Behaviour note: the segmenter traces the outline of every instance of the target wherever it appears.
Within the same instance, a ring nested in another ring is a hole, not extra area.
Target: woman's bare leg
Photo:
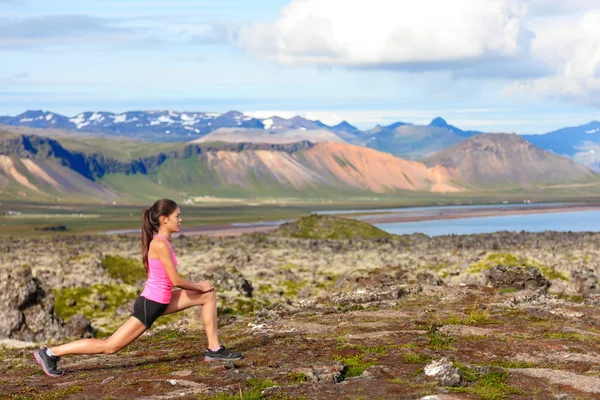
[[[60,356],[75,354],[114,354],[131,343],[147,330],[145,325],[135,317],[130,317],[128,321],[124,324],[112,335],[107,340],[95,339],[83,339],[55,347],[50,349],[55,355]]]
[[[201,305],[202,318],[204,325],[208,341],[208,347],[211,349],[218,349],[220,346],[217,329],[217,316],[216,297],[215,290],[203,293],[189,290],[177,290],[173,292],[171,300],[163,315],[174,313],[195,306]]]

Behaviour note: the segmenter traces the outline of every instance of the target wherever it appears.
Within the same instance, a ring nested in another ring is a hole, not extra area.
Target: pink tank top
[[[173,286],[160,259],[156,259],[148,258],[148,278],[144,289],[141,295],[147,299],[163,304],[168,304],[171,299]],[[174,265],[177,266],[177,259],[171,246],[167,239],[158,234],[154,236],[164,240],[168,245],[172,255]]]

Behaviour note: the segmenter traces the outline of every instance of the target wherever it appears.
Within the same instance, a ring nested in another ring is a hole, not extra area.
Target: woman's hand
[[[212,285],[207,281],[201,281],[196,284],[199,292],[204,293],[209,292],[214,290],[214,286]]]

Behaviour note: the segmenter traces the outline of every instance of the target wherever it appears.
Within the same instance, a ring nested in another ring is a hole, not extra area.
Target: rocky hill
[[[34,362],[31,348],[2,348],[0,391],[6,399],[35,398],[83,399],[91,397],[122,399],[359,399],[591,399],[600,398],[598,312],[600,299],[598,251],[599,233],[502,233],[440,237],[383,235],[327,217],[314,221],[304,221],[271,235],[248,235],[236,238],[214,238],[182,236],[172,240],[182,271],[190,280],[209,279],[218,290],[220,337],[226,345],[244,352],[245,359],[231,363],[203,363],[205,340],[198,310],[188,310],[175,317],[162,317],[150,331],[115,356],[69,356],[60,360],[68,375],[59,379],[48,379]],[[2,320],[19,327],[8,332],[10,339],[33,340],[28,332],[41,331],[29,318],[19,319],[20,314],[46,313],[40,324],[55,320],[56,330],[47,330],[50,343],[64,343],[68,334],[63,321],[88,318],[98,337],[107,335],[129,316],[131,305],[143,282],[137,236],[60,236],[25,240],[14,237],[0,239],[1,283],[13,282],[10,290],[2,285]],[[362,238],[326,239],[337,229],[352,230]],[[311,238],[289,237],[312,227]]]
[[[466,131],[450,124],[441,117],[435,118],[427,125],[398,122],[384,126],[378,125],[372,129],[363,131],[345,121],[333,126],[296,116],[288,119],[273,115],[267,118],[255,118],[236,111],[221,113],[199,112],[181,112],[165,110],[143,111],[131,111],[119,113],[88,111],[69,117],[48,111],[30,110],[16,116],[0,116],[0,132],[13,131],[21,134],[60,137],[87,135],[118,137],[158,142],[192,141],[203,137],[216,130],[223,129],[236,132],[230,141],[238,141],[240,134],[250,143],[270,137],[273,143],[282,133],[291,132],[302,140],[322,141],[343,141],[396,155],[405,159],[417,160],[431,156],[453,144],[481,133],[477,131]],[[533,135],[521,135],[524,139],[547,151],[570,158],[595,170],[600,170],[600,122],[592,121],[584,125],[562,128],[545,134]],[[316,135],[324,139],[315,140]]]
[[[449,124],[443,119],[439,117],[431,121],[430,125],[417,125],[399,122],[386,126],[377,126],[371,130],[365,132],[365,136],[360,144],[376,150],[390,153],[406,159],[416,160],[428,157],[464,139],[482,133],[473,131],[464,131]]]
[[[165,190],[187,193],[191,196],[210,195],[247,195],[262,196],[293,195],[325,197],[345,193],[388,193],[400,190],[446,192],[461,190],[449,183],[446,177],[436,169],[429,169],[420,163],[408,161],[369,149],[340,143],[319,143],[301,142],[285,144],[251,143],[183,144],[178,148],[130,159],[107,155],[100,152],[78,151],[64,148],[58,140],[33,136],[19,135],[0,139],[0,191],[13,196],[81,197],[90,194],[89,190],[97,191],[96,199],[107,200],[106,195],[99,195],[102,190],[111,196],[132,199],[154,197]],[[77,196],[76,187],[66,187],[72,174],[80,176],[78,182],[87,185],[84,193]]]
[[[483,186],[512,185],[528,186],[550,182],[570,182],[596,179],[597,175],[585,166],[578,164],[571,160],[545,151],[527,141],[515,134],[484,134],[475,136],[453,145],[433,156],[423,160],[425,164],[431,167],[437,166],[455,181],[466,185]]]

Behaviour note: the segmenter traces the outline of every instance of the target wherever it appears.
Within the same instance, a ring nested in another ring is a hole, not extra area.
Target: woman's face
[[[161,218],[164,227],[168,229],[169,231],[173,232],[177,232],[180,230],[181,222],[182,222],[180,209],[179,206],[176,210],[167,217],[165,217]]]

